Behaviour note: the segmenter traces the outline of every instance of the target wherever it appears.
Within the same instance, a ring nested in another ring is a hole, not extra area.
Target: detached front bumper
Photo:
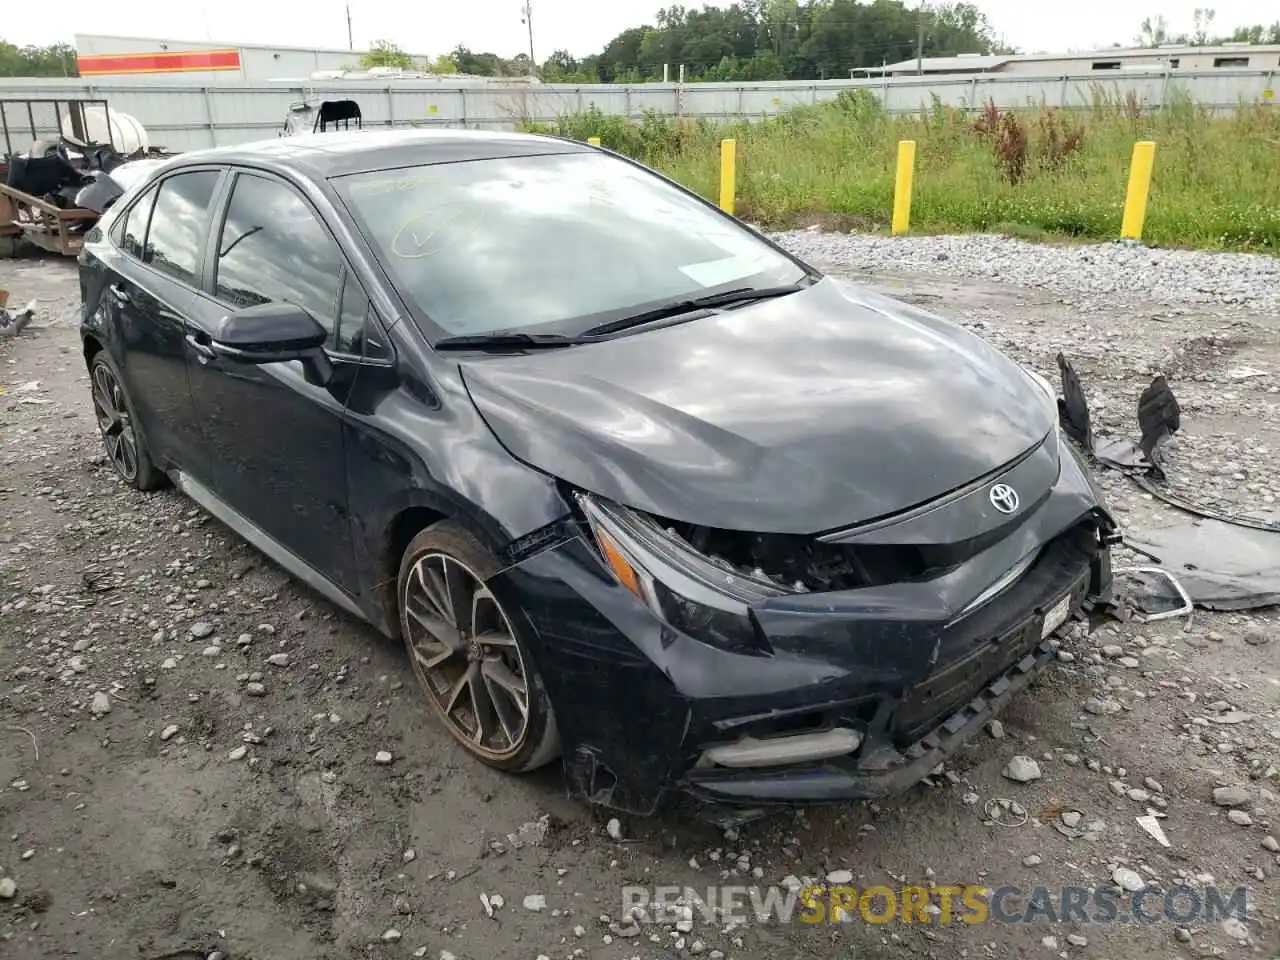
[[[1077,482],[1060,484],[1018,534],[1038,547],[1037,561],[1001,593],[974,609],[958,609],[945,579],[834,593],[787,596],[752,607],[752,615],[771,648],[766,655],[732,652],[692,639],[659,620],[614,580],[582,537],[567,540],[503,572],[491,583],[526,611],[537,640],[535,654],[557,716],[570,791],[588,800],[641,814],[652,812],[666,794],[679,791],[721,803],[748,804],[828,801],[882,796],[906,790],[954,752],[1053,660],[1052,635],[1111,587],[1109,554],[1103,535],[1110,523],[1081,474],[1067,470]],[[762,744],[779,751],[766,765],[744,765],[740,755],[724,766],[725,748],[751,750]],[[851,750],[815,760],[812,745],[842,742]],[[990,584],[1004,571],[1002,557],[983,555],[970,562],[991,566]],[[788,742],[808,758],[789,763]],[[955,577],[972,580],[976,571],[968,564]]]

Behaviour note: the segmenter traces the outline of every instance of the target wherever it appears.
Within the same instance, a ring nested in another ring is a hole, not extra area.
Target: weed
[[[1085,239],[1117,238],[1134,141],[1149,138],[1157,143],[1156,167],[1143,239],[1156,244],[1218,248],[1249,248],[1280,252],[1280,109],[1252,104],[1221,113],[1172,94],[1170,105],[1152,112],[1134,98],[1112,95],[1099,83],[1089,104],[1079,110],[1001,109],[989,102],[973,118],[936,100],[916,115],[888,115],[871,90],[845,91],[832,101],[745,123],[718,126],[705,121],[681,121],[649,111],[638,123],[592,110],[565,116],[541,129],[582,140],[599,135],[605,146],[644,161],[712,200],[718,195],[719,140],[730,135],[738,140],[738,209],[743,217],[768,227],[834,222],[884,228],[891,215],[897,142],[907,138],[918,142],[912,226],[923,232],[1012,229]]]

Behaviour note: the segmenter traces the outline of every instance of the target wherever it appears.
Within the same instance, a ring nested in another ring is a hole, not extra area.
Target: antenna
[[[352,21],[350,8],[350,4],[347,4],[345,8],[348,36],[349,50],[354,50],[352,30]]]

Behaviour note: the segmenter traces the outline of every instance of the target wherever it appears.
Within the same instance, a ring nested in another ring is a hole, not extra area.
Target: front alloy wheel
[[[485,581],[499,567],[489,554],[464,528],[445,522],[422,532],[410,545],[402,562],[398,586],[401,629],[417,680],[451,735],[476,757],[490,766],[511,771],[528,771],[556,757],[558,745],[553,715],[539,676],[514,622]]]

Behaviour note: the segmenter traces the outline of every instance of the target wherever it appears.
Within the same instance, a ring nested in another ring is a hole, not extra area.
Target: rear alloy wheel
[[[106,352],[102,350],[95,354],[90,366],[91,393],[95,416],[102,436],[107,456],[114,470],[129,486],[142,491],[151,490],[163,485],[164,477],[151,461],[145,439],[139,427],[130,402],[117,371]]]
[[[497,769],[521,773],[543,765],[558,756],[559,743],[550,702],[520,630],[521,621],[506,609],[485,583],[500,567],[486,549],[462,527],[446,521],[421,532],[410,544],[402,560],[397,588],[401,629],[414,673],[428,700],[452,736],[479,760]]]

